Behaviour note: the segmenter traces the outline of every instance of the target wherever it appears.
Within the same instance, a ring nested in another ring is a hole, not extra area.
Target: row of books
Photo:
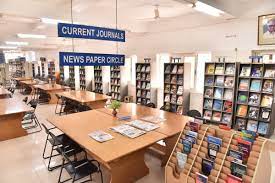
[[[272,80],[264,80],[263,84],[262,86],[262,81],[257,79],[252,79],[250,83],[249,79],[240,79],[239,86],[239,90],[245,91],[258,92],[273,93],[274,83]]]
[[[151,97],[151,92],[146,90],[137,90],[137,97],[147,98],[150,99]]]
[[[181,115],[183,112],[183,106],[182,105],[178,105],[168,102],[164,104],[164,110],[167,111],[173,112]]]
[[[169,103],[180,105],[183,105],[183,96],[174,95],[166,94],[165,94],[164,102]]]
[[[110,77],[113,78],[118,78],[119,80],[120,76],[120,71],[114,72],[112,70],[111,75]]]
[[[169,73],[170,75],[170,73],[175,74],[183,74],[184,70],[184,66],[182,65],[170,64],[166,66],[165,69],[165,73]]]
[[[150,72],[150,65],[137,65],[136,72]]]
[[[237,115],[239,117],[253,119],[255,120],[260,119],[262,121],[270,121],[271,111],[271,109],[265,108],[260,108],[252,106],[242,105],[238,105],[237,110],[236,116]]]
[[[269,123],[262,121],[249,120],[242,118],[237,118],[236,121],[236,130],[240,130],[239,131],[243,130],[247,130],[255,132],[262,135],[267,135],[269,130]]]
[[[230,113],[224,113],[216,111],[209,110],[205,110],[204,113],[204,119],[213,121],[225,124],[226,125],[231,124],[232,114]]]
[[[111,92],[120,92],[120,86],[111,86]]]
[[[111,79],[110,81],[111,85],[120,85],[120,79]]]
[[[145,89],[150,90],[151,86],[150,87],[150,82],[137,81],[137,89]]]
[[[145,105],[149,103],[151,103],[151,102],[150,98],[142,98],[138,97],[137,99],[137,103],[140,104]]]
[[[95,77],[102,77],[102,72],[100,71],[95,71],[94,74]]]
[[[273,103],[273,96],[271,95],[266,94],[262,94],[262,95],[258,93],[250,93],[242,91],[238,92],[238,100],[237,98],[238,104],[242,104],[254,106],[258,106],[267,108],[271,108]]]
[[[100,66],[94,66],[94,70],[97,71],[102,71],[102,67]]]
[[[102,77],[95,77],[95,82],[100,83],[102,82]]]
[[[142,73],[137,73],[136,80],[143,80],[150,81],[150,73],[144,73],[140,74]]]
[[[206,76],[205,81],[205,85],[208,86],[215,86],[226,87],[230,88],[234,87],[235,83],[234,81],[234,77],[229,76],[223,77],[225,76],[215,76],[217,77],[211,76]]]
[[[112,93],[111,95],[112,99],[115,99],[119,101],[121,100],[121,95],[118,93]]]
[[[175,75],[167,75],[166,73],[164,80],[165,83],[177,84],[178,85],[183,85],[183,75],[177,75],[179,76]]]
[[[84,80],[80,80],[80,85],[86,85],[86,81]]]
[[[177,85],[175,85],[165,84],[164,93],[168,93],[176,95],[182,95],[183,93],[183,86],[178,86],[177,88]]]
[[[206,87],[204,95],[205,98],[210,98],[221,99],[231,101],[233,100],[233,91],[232,89],[214,88],[216,89],[212,88]]]
[[[120,66],[111,66],[110,69],[110,71],[120,71]]]
[[[271,78],[275,78],[275,69],[273,68],[266,68],[264,72],[264,67],[261,65],[253,65],[252,67],[249,65],[243,65],[241,68],[240,76],[243,77],[262,77]]]
[[[223,111],[227,113],[231,113],[233,112],[233,108],[232,101],[215,100],[214,99],[214,103],[212,99],[205,99],[204,102],[204,109],[213,110],[211,109],[218,111]]]
[[[206,64],[206,68],[205,73],[207,74],[211,74],[211,75],[215,74],[220,75],[218,74],[222,75],[224,74],[227,75],[234,75],[236,70],[235,64],[234,63],[230,64],[232,63],[223,64],[225,63],[219,63],[213,64],[215,63],[209,63],[211,64]]]

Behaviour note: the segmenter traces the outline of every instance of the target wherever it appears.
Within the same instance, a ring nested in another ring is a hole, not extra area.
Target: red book
[[[230,174],[228,174],[227,177],[227,181],[225,182],[230,183],[242,183],[242,179],[241,179],[238,177],[234,176]]]
[[[252,143],[241,138],[239,138],[237,139],[239,151],[243,153],[243,161],[246,162],[247,162],[252,146]]]

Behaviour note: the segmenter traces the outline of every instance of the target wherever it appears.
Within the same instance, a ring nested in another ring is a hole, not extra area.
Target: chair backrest
[[[30,100],[28,104],[33,108],[36,109],[36,108],[38,104],[38,100],[37,99],[33,99],[31,100]]]
[[[197,110],[190,110],[187,112],[187,116],[195,118],[196,117],[201,117],[201,113]]]
[[[153,103],[147,103],[146,105],[147,107],[156,108],[156,105]]]
[[[61,99],[61,98],[62,97],[57,94],[55,94],[55,95],[58,100]]]
[[[48,134],[49,134],[50,131],[49,130],[42,122],[41,124],[44,129],[47,135]]]
[[[23,100],[24,103],[27,103],[28,99],[28,97],[25,97]]]

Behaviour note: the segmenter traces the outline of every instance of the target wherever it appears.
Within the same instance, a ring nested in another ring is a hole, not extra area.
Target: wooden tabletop
[[[168,112],[161,110],[144,106],[133,103],[120,103],[122,104],[119,110],[118,111],[118,115],[121,116],[131,116],[131,120],[138,119],[139,119],[146,116],[157,116],[167,119],[163,122],[159,123],[160,127],[154,131],[157,131],[163,134],[168,136],[172,136],[180,132],[184,128],[186,124],[191,118],[187,116],[179,115],[178,115],[174,113]],[[112,110],[107,108],[103,108],[95,110],[112,115]]]
[[[132,139],[109,130],[110,127],[118,125],[122,123],[122,122],[105,113],[94,110],[85,112],[72,114],[64,116],[56,116],[47,120],[50,122],[79,144],[89,151],[94,156],[104,162],[108,163],[131,153],[144,148],[153,144],[166,137],[164,135],[154,131],[149,132],[139,137]],[[99,143],[87,135],[96,130],[102,130],[112,135],[114,139],[103,143]]]
[[[13,78],[14,80],[19,81],[33,80],[33,78],[29,77],[19,77],[17,78]]]
[[[28,106],[24,103],[22,101],[18,101],[18,99],[14,98],[10,98],[8,99],[1,99],[0,106],[0,116],[4,115],[20,113],[29,111],[33,110],[32,108]]]
[[[23,80],[25,81],[20,81],[20,83],[27,85],[34,85],[38,84],[38,82],[34,80]]]
[[[96,101],[106,101],[109,97],[109,96],[92,92],[86,91],[75,91],[71,90],[73,91],[69,91],[58,93],[58,95],[62,96],[81,103],[90,103]]]
[[[4,88],[0,88],[0,95],[7,95],[11,94],[8,90]]]
[[[53,86],[50,84],[45,84],[43,85],[34,85],[34,88],[36,88],[46,91],[60,91],[68,89],[70,89],[70,87],[66,86],[61,86],[63,85],[56,84]]]

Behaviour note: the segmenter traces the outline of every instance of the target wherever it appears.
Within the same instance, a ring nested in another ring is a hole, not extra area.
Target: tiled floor
[[[10,140],[2,142],[0,142],[0,183],[57,183],[60,170],[61,169],[57,169],[51,172],[46,169],[48,161],[42,158],[42,152],[44,147],[45,141],[46,136],[44,131],[41,132],[30,135],[23,137]],[[160,164],[160,160],[146,153],[145,160],[146,158],[146,163],[150,169],[150,174],[137,182],[139,183],[164,183],[164,168],[161,168]],[[55,105],[39,105],[36,111],[37,116],[40,122],[45,123],[48,127],[50,124],[45,120],[50,116],[54,114]],[[100,182],[100,175],[93,175],[94,182]],[[23,99],[22,95],[16,93],[14,97],[18,98],[19,102]],[[60,157],[55,157],[53,163],[60,163]],[[68,176],[64,172],[64,179]],[[106,175],[106,170],[102,172]]]

